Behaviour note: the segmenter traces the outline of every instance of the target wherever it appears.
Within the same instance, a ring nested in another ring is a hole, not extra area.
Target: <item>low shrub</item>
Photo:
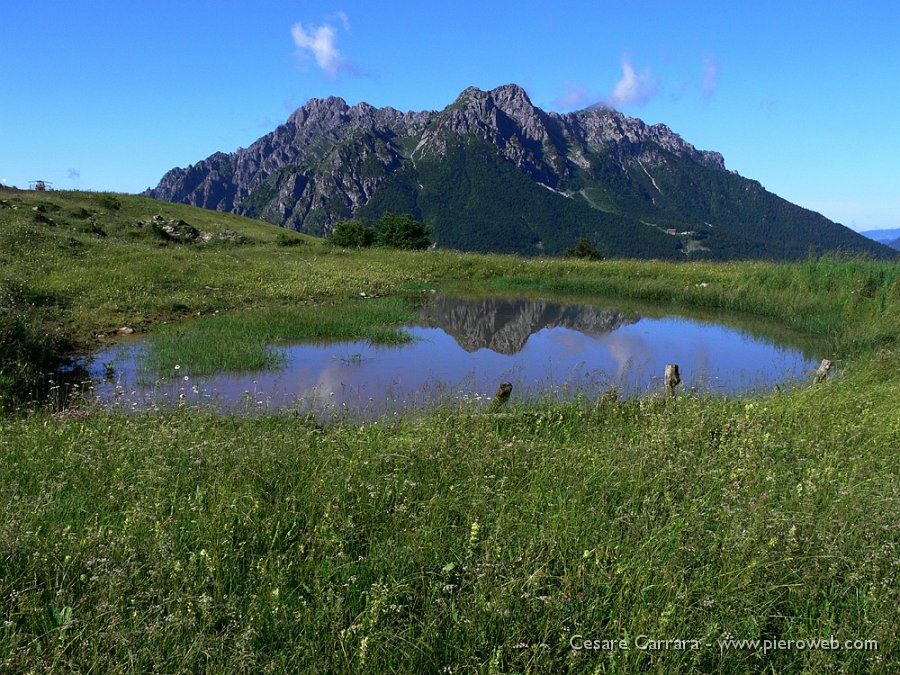
[[[337,222],[328,237],[329,241],[336,246],[347,248],[363,248],[371,246],[374,243],[376,235],[374,230],[358,220],[343,220]]]
[[[277,245],[286,247],[301,246],[306,242],[301,238],[284,232],[277,235],[276,242]]]

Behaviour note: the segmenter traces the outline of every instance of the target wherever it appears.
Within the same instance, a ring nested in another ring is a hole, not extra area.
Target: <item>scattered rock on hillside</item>
[[[234,231],[228,230],[224,230],[215,235],[220,239],[230,241],[237,243],[244,243],[246,239],[244,235],[240,233]]]
[[[134,226],[141,227],[150,226],[171,240],[208,242],[215,239],[239,243],[243,243],[247,240],[243,234],[230,230],[223,230],[217,233],[198,230],[184,220],[166,218],[160,215],[154,215],[150,219],[137,222]]]
[[[136,227],[142,227],[149,226],[156,232],[165,239],[178,242],[188,242],[196,240],[200,235],[200,231],[195,228],[185,221],[180,219],[167,219],[160,215],[154,215],[150,219],[136,223]]]
[[[177,220],[161,226],[161,232],[169,239],[176,241],[195,241],[199,235],[199,231],[188,223],[182,220]]]
[[[236,243],[244,243],[247,239],[240,233],[228,230],[225,230],[218,233],[206,232],[201,232],[198,238],[199,241],[206,243],[215,239],[223,241],[230,241]]]

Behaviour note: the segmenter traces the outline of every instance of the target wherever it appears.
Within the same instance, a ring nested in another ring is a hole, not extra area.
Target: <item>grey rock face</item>
[[[190,167],[171,169],[146,196],[257,217],[295,229],[321,234],[328,231],[336,220],[355,216],[389,177],[399,171],[415,170],[418,158],[445,156],[449,141],[462,137],[479,139],[495,147],[499,155],[534,180],[555,191],[588,163],[586,156],[600,151],[614,154],[621,163],[638,162],[653,166],[666,161],[663,151],[724,171],[724,162],[718,153],[699,151],[663,125],[649,125],[607,108],[591,108],[568,114],[547,113],[533,105],[524,89],[511,83],[486,92],[471,86],[443,111],[401,112],[389,107],[379,109],[365,103],[350,106],[341,98],[312,99],[292,114],[286,122],[251,145],[229,154],[218,152]]]

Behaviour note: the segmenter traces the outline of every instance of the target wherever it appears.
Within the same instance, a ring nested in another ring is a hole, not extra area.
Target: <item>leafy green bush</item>
[[[287,232],[277,234],[276,243],[279,246],[291,247],[303,245],[305,243],[302,238],[288,234]]]
[[[603,260],[604,257],[600,251],[590,240],[585,237],[579,237],[576,242],[575,246],[566,250],[564,254],[565,258],[577,258],[589,260]]]
[[[421,223],[413,218],[410,214],[402,214],[384,213],[376,224],[376,242],[379,247],[413,250],[427,248],[430,244],[430,230]]]
[[[328,238],[330,242],[337,246],[348,248],[363,248],[371,246],[375,239],[375,232],[359,220],[342,220],[337,222]]]

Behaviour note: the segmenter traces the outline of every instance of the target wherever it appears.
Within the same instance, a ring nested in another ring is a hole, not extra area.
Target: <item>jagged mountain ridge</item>
[[[585,235],[612,254],[646,257],[799,257],[812,246],[822,249],[841,248],[884,256],[890,254],[849,230],[766,192],[760,184],[727,171],[720,153],[698,150],[664,125],[650,125],[608,108],[596,107],[565,114],[544,111],[533,105],[522,87],[506,85],[486,92],[471,86],[441,112],[404,112],[361,103],[351,107],[341,98],[312,99],[273,132],[231,154],[217,153],[191,167],[170,170],[147,196],[256,217],[312,234],[326,234],[336,220],[351,217],[375,218],[385,211],[408,211],[431,225],[438,247],[531,254],[560,252]]]

